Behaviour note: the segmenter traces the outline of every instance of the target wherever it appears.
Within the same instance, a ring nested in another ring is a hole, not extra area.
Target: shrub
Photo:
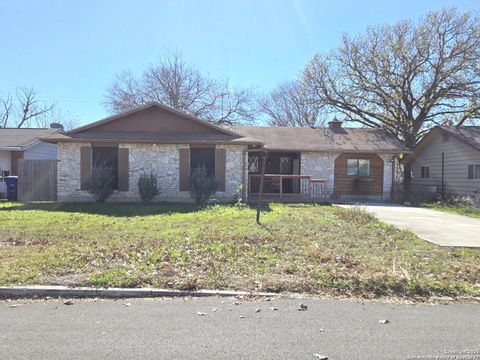
[[[239,184],[241,185],[238,185],[235,191],[233,198],[233,205],[238,208],[241,208],[246,207],[246,204],[243,198],[243,191],[245,187],[244,184]]]
[[[152,173],[148,174],[144,173],[139,177],[137,184],[140,196],[143,202],[149,202],[156,196],[160,193],[157,182],[157,176]]]
[[[112,169],[108,167],[94,167],[92,174],[85,184],[86,189],[90,194],[94,196],[96,202],[102,203],[105,202],[108,197],[113,194],[114,188],[115,179],[114,174]]]
[[[480,196],[477,192],[472,195],[447,195],[443,198],[440,196],[436,202],[439,204],[450,206],[463,207],[463,208],[478,207],[480,206]]]
[[[202,165],[192,170],[190,181],[190,195],[194,200],[196,204],[203,204],[207,203],[210,197],[215,193],[218,188],[214,177],[209,175],[207,169],[205,165]]]

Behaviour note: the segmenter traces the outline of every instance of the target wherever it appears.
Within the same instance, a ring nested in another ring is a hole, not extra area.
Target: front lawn
[[[421,205],[424,207],[429,208],[435,210],[448,212],[456,214],[461,215],[467,216],[475,218],[480,218],[480,210],[479,208],[463,206],[454,205],[450,205],[438,203],[428,203]]]
[[[456,249],[444,248],[425,242],[408,232],[395,229],[376,220],[362,211],[323,206],[271,204],[262,217],[262,226],[255,225],[255,209],[222,205],[200,208],[190,205],[79,204],[3,203],[0,207],[0,284],[56,284],[102,286],[148,286],[183,289],[204,288],[356,295],[369,297],[376,296],[480,295],[480,249]]]

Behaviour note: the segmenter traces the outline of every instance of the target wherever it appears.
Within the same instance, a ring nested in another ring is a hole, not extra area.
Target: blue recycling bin
[[[17,201],[18,185],[18,176],[7,176],[6,178],[5,176],[5,181],[7,189],[7,199],[10,201]]]

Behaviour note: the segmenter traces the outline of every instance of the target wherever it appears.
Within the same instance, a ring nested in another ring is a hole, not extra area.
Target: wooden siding
[[[225,133],[182,116],[157,107],[151,107],[119,118],[97,126],[87,131],[110,132],[144,132],[179,133],[206,133],[223,134]]]
[[[180,191],[189,191],[190,185],[190,153],[189,148],[180,148],[179,151],[179,183]]]
[[[88,146],[84,146],[80,148],[80,174],[81,190],[86,190],[86,186],[85,185],[87,180],[88,180],[92,173],[92,147]]]
[[[444,160],[445,194],[473,194],[476,190],[480,189],[480,179],[468,179],[468,164],[480,164],[480,152],[472,147],[458,140],[452,136],[448,136],[448,141],[445,142],[442,131],[437,129],[431,136],[424,148],[419,154],[417,154],[411,163],[412,169],[412,186],[420,189],[425,186],[436,186],[441,192],[442,178],[442,151],[444,154]],[[426,166],[430,167],[430,178],[421,178],[421,166]]]
[[[335,160],[334,181],[334,192],[337,196],[348,195],[383,195],[383,184],[384,162],[377,154],[353,153],[340,154]],[[366,177],[347,176],[347,159],[370,159],[370,176]]]
[[[56,144],[54,144],[43,142],[41,142],[31,147],[24,151],[24,159],[28,160],[33,159],[39,159],[48,160],[57,158],[56,148]]]
[[[216,149],[215,152],[215,178],[217,183],[218,189],[218,191],[225,191],[225,187],[226,167],[226,150],[221,148],[222,149]]]
[[[129,148],[119,148],[118,151],[118,191],[128,191],[129,187]]]

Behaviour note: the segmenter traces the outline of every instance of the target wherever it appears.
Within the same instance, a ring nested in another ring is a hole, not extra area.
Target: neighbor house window
[[[5,177],[9,176],[10,175],[10,171],[9,171],[4,170],[0,171],[0,182],[5,181]]]
[[[468,166],[468,179],[480,179],[480,164],[471,164],[469,165]]]
[[[348,159],[347,162],[347,176],[363,176],[365,177],[370,176],[370,160],[368,159]]]
[[[421,169],[421,178],[429,178],[429,166],[422,166]]]
[[[215,176],[215,148],[190,148],[190,170],[191,172],[195,169],[201,166],[205,166],[207,170],[207,174],[210,176]]]
[[[108,168],[111,170],[113,178],[113,188],[118,190],[118,147],[94,146],[92,149],[92,172],[95,172],[96,169],[103,168]]]

